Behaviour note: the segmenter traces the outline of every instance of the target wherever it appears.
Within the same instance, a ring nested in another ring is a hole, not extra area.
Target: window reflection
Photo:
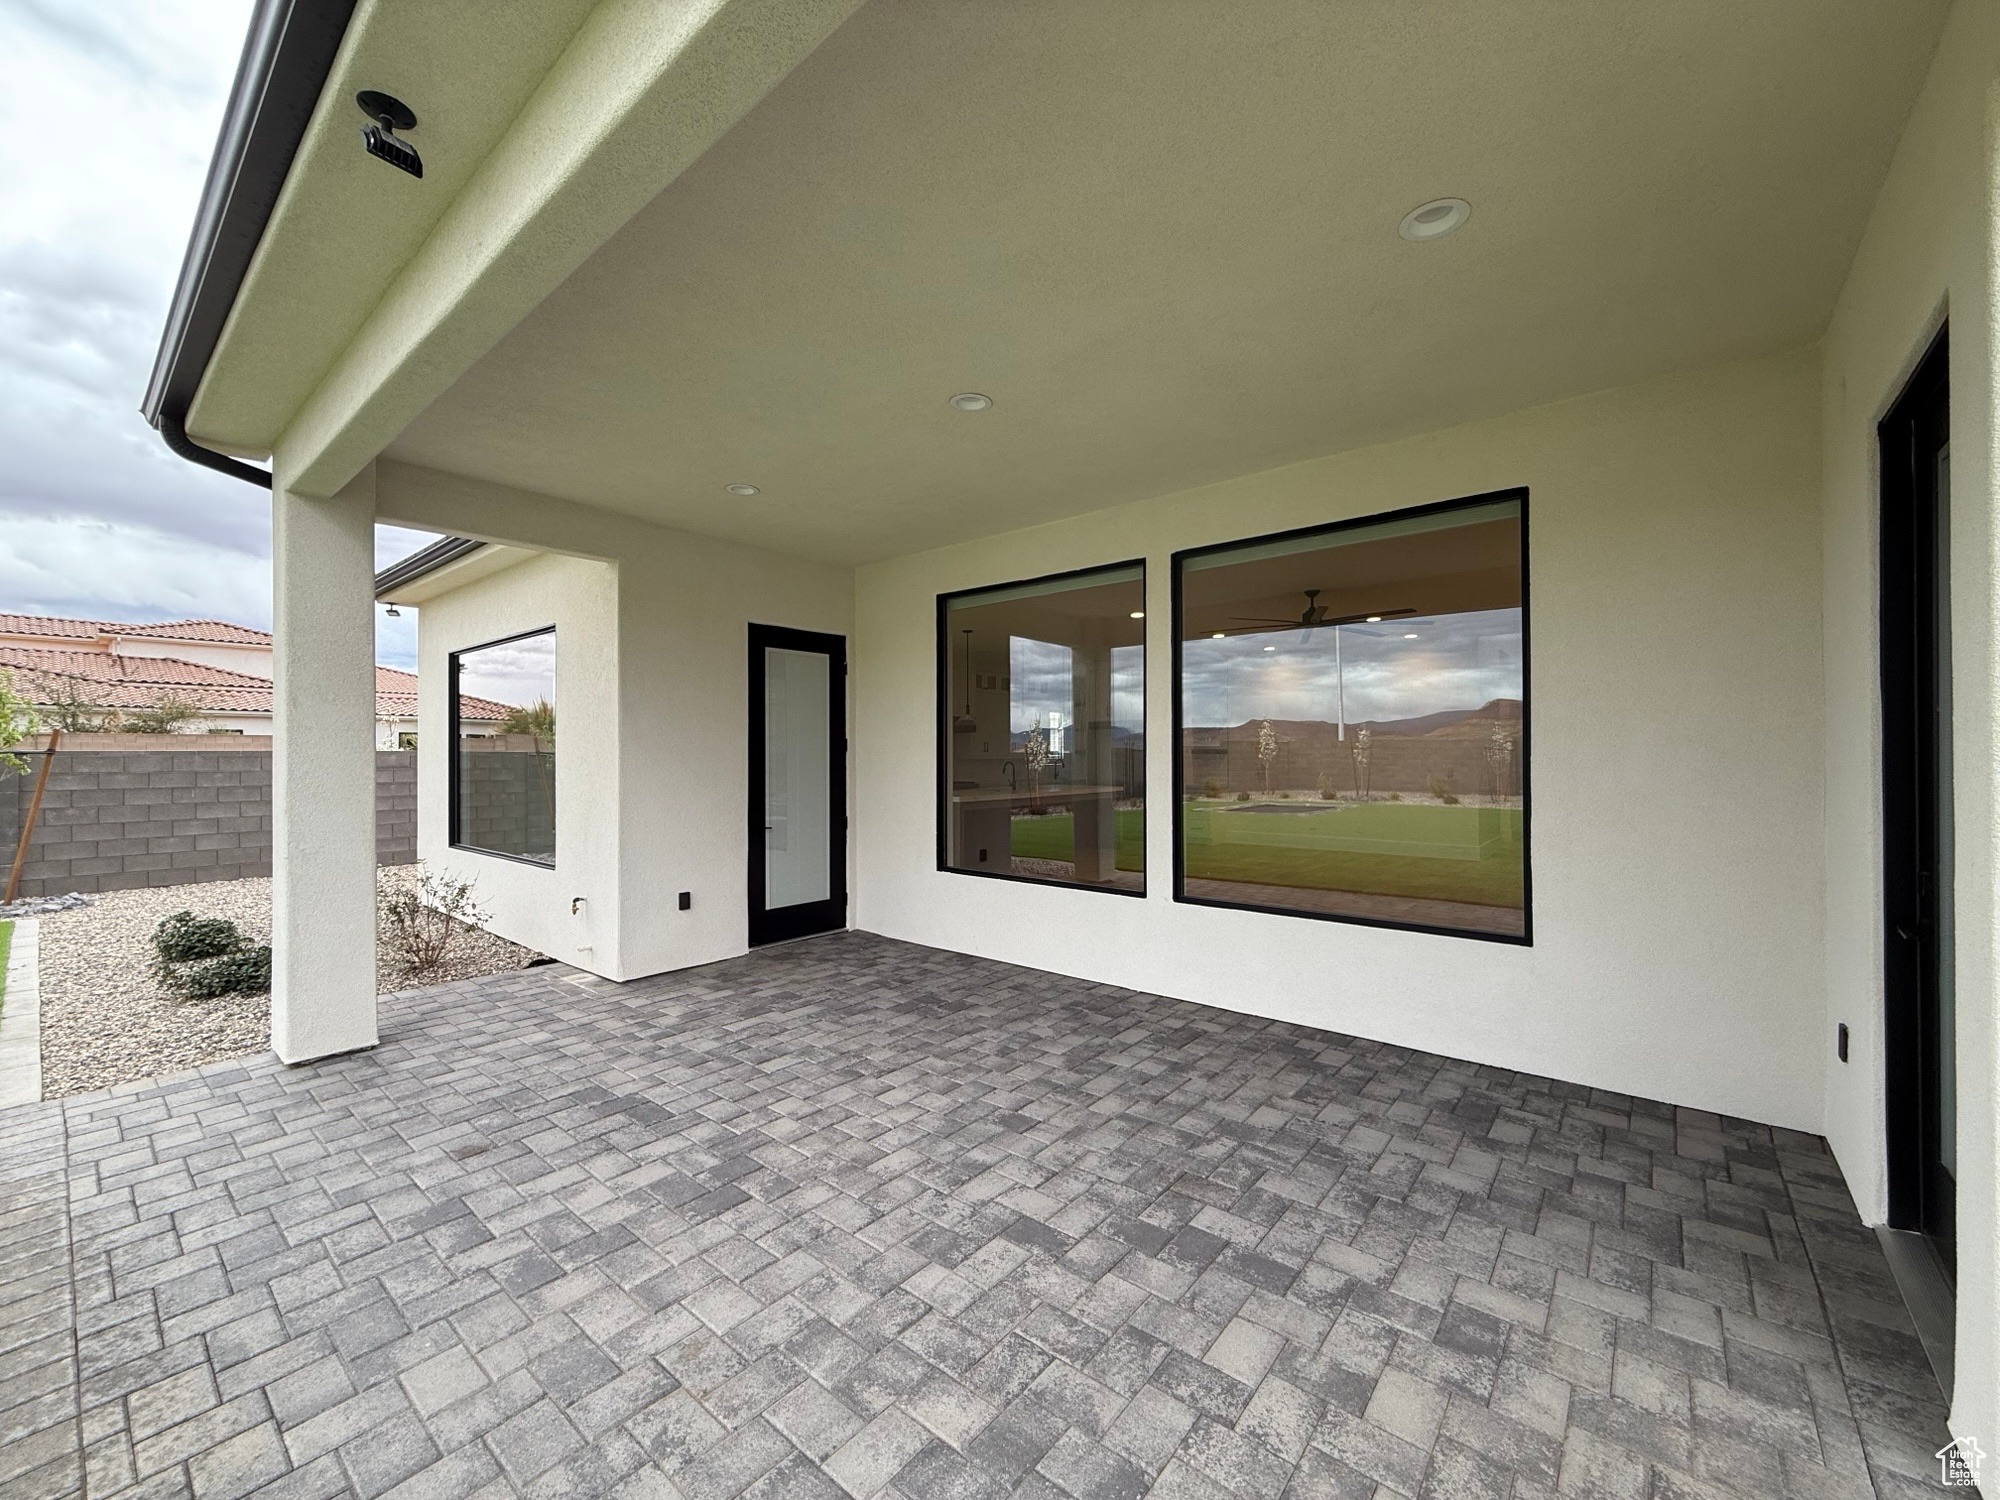
[[[461,651],[451,655],[452,767],[451,844],[553,866],[555,858],[555,631],[550,630]]]
[[[1138,892],[1144,889],[1144,573],[1134,564],[946,597],[939,644],[945,689],[941,865],[946,869]]]
[[[1526,771],[1522,500],[1511,498],[1430,509],[1373,523],[1202,550],[1180,556],[1181,820],[1183,898],[1508,937],[1526,936]]]

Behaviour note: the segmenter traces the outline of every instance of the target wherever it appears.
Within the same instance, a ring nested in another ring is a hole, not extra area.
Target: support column
[[[274,651],[273,862],[273,1049],[284,1063],[299,1063],[375,1045],[375,810],[373,555],[374,481],[372,465],[332,499],[314,499],[273,488]]]
[[[1102,621],[1082,621],[1072,648],[1072,726],[1070,732],[1070,777],[1073,787],[1097,787],[1103,790],[1072,796],[1075,875],[1079,882],[1104,883],[1116,878],[1115,785],[1117,778],[1114,759],[1112,673],[1108,626]]]

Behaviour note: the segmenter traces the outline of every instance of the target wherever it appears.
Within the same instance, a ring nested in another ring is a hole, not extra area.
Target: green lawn
[[[1185,806],[1186,874],[1191,878],[1370,893],[1505,907],[1523,904],[1520,810],[1404,803],[1337,804],[1311,810],[1261,813],[1240,810],[1241,805],[1194,802]],[[1073,860],[1073,820],[1069,813],[1012,820],[1011,849],[1015,857],[1063,861]],[[1143,869],[1145,815],[1139,809],[1117,811],[1117,869],[1134,871]]]
[[[1074,860],[1073,816],[1066,812],[1038,817],[1013,819],[1011,826],[1011,851],[1014,857],[1069,862]],[[1116,869],[1141,872],[1144,864],[1144,811],[1139,809],[1115,811],[1116,843]]]
[[[1520,810],[1380,802],[1336,805],[1309,812],[1256,814],[1198,802],[1185,807],[1186,872],[1189,877],[1519,907],[1524,897]]]

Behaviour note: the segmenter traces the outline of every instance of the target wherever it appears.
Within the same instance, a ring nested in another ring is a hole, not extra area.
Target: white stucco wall
[[[1887,1213],[1884,1099],[1876,522],[1879,475],[1876,429],[1940,325],[1949,317],[1952,400],[1952,592],[1957,938],[1959,1284],[1953,1431],[2000,1447],[2000,1209],[1995,1086],[2000,1073],[2000,1025],[1996,1025],[1995,845],[2000,843],[2000,801],[1994,785],[2000,750],[1994,683],[2000,583],[1996,583],[1994,371],[1996,78],[2000,70],[2000,9],[1982,0],[1960,0],[1905,132],[1824,343],[1826,705],[1827,1033],[1841,1020],[1852,1028],[1849,1063],[1824,1050],[1826,1132],[1865,1219],[1879,1224]]]
[[[488,915],[487,927],[532,949],[597,972],[618,967],[620,907],[617,880],[621,832],[616,814],[619,765],[619,571],[613,563],[546,554],[427,602],[419,617],[419,855],[435,869],[476,882],[474,896]],[[554,869],[449,845],[449,737],[446,692],[449,653],[553,625],[556,631],[555,709],[558,731],[555,773],[557,843]]]
[[[425,858],[445,857],[444,658],[448,651],[555,620],[558,627],[558,723],[582,727],[563,734],[558,752],[558,848],[554,877],[523,864],[454,852],[451,858],[476,860],[497,931],[608,978],[627,979],[732,957],[747,950],[748,768],[748,626],[751,621],[843,635],[852,631],[852,571],[657,527],[544,497],[386,461],[377,465],[380,515],[389,522],[557,552],[418,601],[420,641],[420,820]],[[569,917],[570,897],[586,895],[584,917]],[[520,875],[486,877],[486,867],[500,864]],[[680,891],[692,893],[691,911],[676,909]]]
[[[113,649],[123,656],[179,659],[268,680],[273,676],[273,647],[268,644],[247,644],[241,645],[120,636]]]
[[[1821,960],[1818,366],[1811,353],[1654,382],[860,569],[856,605],[858,925],[888,935],[1804,1129],[1820,1125]],[[1172,550],[1519,485],[1529,486],[1535,945],[1530,948],[1176,904],[1170,894],[1169,554]],[[1140,555],[1148,557],[1149,897],[1146,901],[940,873],[934,867],[935,595]]]

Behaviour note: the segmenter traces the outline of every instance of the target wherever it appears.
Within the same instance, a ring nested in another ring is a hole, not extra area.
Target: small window
[[[940,767],[939,868],[957,872],[1082,886],[1130,894],[1144,891],[1145,748],[1144,705],[1145,578],[1143,564],[1130,563],[939,598]]]
[[[1527,627],[1525,584],[1526,494],[1511,493],[1176,554],[1177,898],[1186,901],[1521,942],[1529,940]]]
[[[450,656],[449,694],[451,717],[450,841],[454,846],[553,867],[555,861],[556,769],[555,679],[556,637],[552,628],[456,652]]]

